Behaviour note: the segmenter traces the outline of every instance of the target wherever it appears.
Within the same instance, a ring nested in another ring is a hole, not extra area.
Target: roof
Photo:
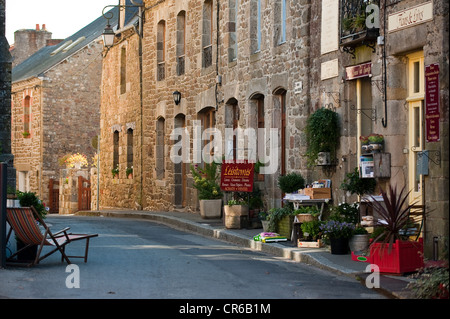
[[[86,26],[57,45],[49,46],[42,48],[20,64],[13,68],[12,73],[12,83],[21,81],[35,77],[43,76],[47,71],[94,41],[96,41],[102,34],[108,22],[103,15],[98,18]],[[118,12],[119,8],[115,7],[104,14],[112,12],[113,16],[109,21],[109,23],[113,29],[117,28],[118,18]],[[131,7],[126,9],[126,16],[125,20],[126,24],[133,20],[138,10],[137,7]],[[129,0],[126,1],[128,6]]]

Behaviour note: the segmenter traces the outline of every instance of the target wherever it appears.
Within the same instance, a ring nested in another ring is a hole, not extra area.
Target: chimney
[[[42,30],[45,31],[46,31],[46,25],[44,24],[42,24]]]
[[[40,28],[39,24],[36,24],[36,31],[39,31],[40,29]]]

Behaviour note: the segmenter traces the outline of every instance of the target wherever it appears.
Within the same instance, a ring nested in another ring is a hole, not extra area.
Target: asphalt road
[[[33,268],[8,267],[0,270],[0,298],[19,298],[70,299],[74,298],[93,299],[249,299],[289,299],[293,298],[306,299],[379,299],[384,297],[348,277],[327,272],[308,265],[267,255],[208,238],[179,231],[158,223],[142,220],[70,216],[51,216],[46,219],[54,231],[70,226],[73,232],[99,233],[99,237],[91,239],[88,263],[73,258],[75,266],[67,268],[67,264],[61,263],[59,253],[55,253]],[[82,244],[74,243],[67,247],[68,253],[76,254],[82,251]]]

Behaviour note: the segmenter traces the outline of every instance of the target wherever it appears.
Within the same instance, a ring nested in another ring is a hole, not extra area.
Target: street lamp
[[[179,104],[181,100],[181,93],[178,91],[174,91],[173,93],[173,97],[175,105],[179,105]]]
[[[130,0],[133,5],[108,5],[103,8],[102,14],[104,18],[108,21],[106,26],[102,34],[104,46],[108,48],[113,47],[115,34],[109,22],[109,20],[113,18],[114,14],[111,10],[105,13],[105,9],[113,7],[124,8],[130,7],[139,8],[139,11],[137,15],[139,20],[138,19],[139,27],[139,31],[137,32],[140,38],[142,38],[142,32],[143,28],[142,23],[142,16],[143,12],[144,4],[135,3],[135,0]]]

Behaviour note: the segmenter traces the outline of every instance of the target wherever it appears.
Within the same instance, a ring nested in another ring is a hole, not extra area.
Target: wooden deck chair
[[[6,262],[12,262],[17,261],[13,258],[29,246],[38,245],[36,259],[27,265],[30,266],[37,264],[42,260],[57,251],[61,252],[61,262],[66,261],[69,265],[71,262],[69,258],[84,258],[84,262],[87,262],[89,243],[90,238],[98,236],[98,234],[76,234],[68,233],[69,227],[63,229],[53,234],[50,229],[36,211],[34,207],[23,207],[19,208],[7,208],[7,220],[11,227],[6,240],[8,241],[13,229],[19,240],[23,242],[25,246],[9,257]],[[86,243],[84,256],[68,256],[65,252],[65,246],[75,241],[86,239]],[[54,248],[48,253],[41,257],[41,253],[44,246],[53,246]],[[39,228],[38,223],[43,227],[44,232]]]

